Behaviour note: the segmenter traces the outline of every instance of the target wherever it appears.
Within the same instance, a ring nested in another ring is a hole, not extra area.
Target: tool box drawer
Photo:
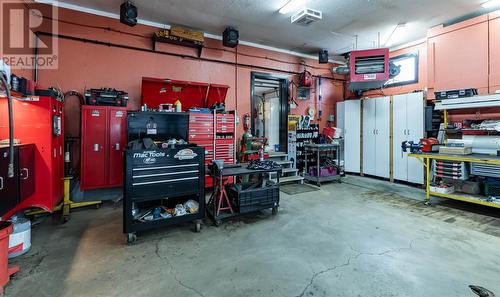
[[[236,117],[232,114],[218,114],[217,113],[216,118],[217,123],[233,123],[234,125],[235,118]]]
[[[192,143],[196,143],[199,141],[201,141],[213,139],[213,133],[206,133],[190,132],[189,135],[189,142]]]
[[[228,139],[223,138],[221,139],[216,139],[216,145],[233,145],[234,147],[234,140],[231,138],[226,138]]]
[[[206,122],[213,123],[213,118],[214,118],[212,114],[204,114],[194,113],[190,113],[189,116],[189,121],[190,123],[195,122]]]
[[[192,131],[212,131],[213,133],[214,128],[212,123],[201,123],[195,122],[197,123],[189,123],[189,130]]]

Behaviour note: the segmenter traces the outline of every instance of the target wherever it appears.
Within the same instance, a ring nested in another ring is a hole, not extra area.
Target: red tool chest
[[[123,152],[126,145],[126,107],[102,106],[83,106],[81,118],[82,119],[81,164],[81,169],[80,186],[81,190],[90,190],[94,189],[118,187],[122,185],[123,181]]]
[[[142,92],[141,105],[147,104],[148,108],[158,109],[160,104],[172,104],[178,100],[181,102],[183,111],[200,108],[209,108],[217,104],[224,103],[230,86],[224,85],[156,78],[143,77],[142,82]],[[205,164],[207,165],[216,159],[222,159],[227,163],[235,163],[235,113],[231,112],[222,114],[197,112],[192,111],[189,117],[189,136],[188,142],[196,144],[205,148]],[[206,175],[205,186],[212,187],[212,179]]]
[[[63,103],[54,98],[43,96],[33,96],[13,101],[14,127],[14,138],[20,140],[22,144],[35,144],[34,149],[27,147],[22,149],[33,150],[35,152],[26,152],[30,159],[34,159],[34,173],[20,171],[21,179],[34,177],[34,190],[22,188],[20,192],[30,191],[30,195],[21,194],[21,199],[17,205],[1,218],[5,219],[24,209],[32,207],[38,207],[50,212],[63,199],[64,171],[64,126]],[[3,96],[0,100],[0,139],[8,139],[8,122],[7,101]],[[18,161],[23,163],[21,167],[30,171],[28,164],[33,162],[24,158]]]
[[[208,165],[214,160],[222,160],[226,163],[232,164],[235,163],[235,153],[236,149],[235,138],[235,116],[234,112],[221,114],[213,113],[212,114],[191,112],[189,120],[189,142],[194,143],[205,148],[205,164]],[[205,182],[205,186],[208,187],[212,186],[212,180],[207,174]]]

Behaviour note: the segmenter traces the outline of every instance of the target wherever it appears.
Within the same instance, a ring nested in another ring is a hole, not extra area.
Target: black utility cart
[[[204,182],[205,171],[204,158],[205,152],[204,148],[189,144],[173,144],[167,140],[176,139],[187,139],[187,127],[188,115],[183,113],[165,113],[137,112],[128,114],[127,120],[128,124],[129,148],[124,152],[125,170],[123,212],[123,229],[129,243],[136,241],[138,232],[190,221],[195,221],[195,231],[200,231],[202,220],[205,214],[205,201]],[[144,146],[138,150],[137,146]]]
[[[210,173],[214,181],[214,190],[207,205],[207,214],[213,221],[216,226],[220,225],[223,219],[237,216],[248,213],[266,209],[271,209],[274,216],[278,213],[280,197],[279,178],[282,168],[256,169],[248,169],[247,164],[225,165],[224,169],[219,169],[215,164],[210,167]],[[277,172],[278,179],[275,183],[270,178],[270,172]],[[251,176],[250,182],[243,182],[243,176]]]

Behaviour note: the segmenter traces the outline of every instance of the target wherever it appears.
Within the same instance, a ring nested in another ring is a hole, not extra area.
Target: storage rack
[[[297,129],[296,134],[296,167],[300,172],[304,170],[305,162],[305,143],[315,143],[319,142],[319,126],[314,124],[310,128],[302,129]],[[316,158],[312,156],[308,161],[310,163],[316,162]]]
[[[310,181],[315,182],[319,186],[321,186],[321,182],[334,181],[341,182],[340,167],[340,144],[307,144],[304,146],[305,162],[305,166],[304,179]],[[324,163],[325,158],[330,158],[334,154],[337,163],[336,166],[337,171],[335,175],[329,176],[321,176],[321,168]],[[313,155],[316,162],[310,165],[315,165],[317,174],[316,176],[310,175],[308,170],[308,155]]]
[[[500,208],[500,202],[491,201],[487,201],[488,197],[477,195],[473,195],[462,193],[452,193],[448,194],[432,192],[430,185],[433,177],[432,173],[432,160],[440,161],[463,162],[471,164],[496,165],[500,165],[500,157],[481,154],[462,155],[455,155],[432,153],[421,153],[419,154],[409,154],[410,157],[414,157],[420,159],[424,164],[426,171],[426,203],[429,204],[431,196],[439,197],[462,201],[477,204],[488,206],[496,208]],[[468,108],[475,108],[500,106],[500,95],[488,95],[486,96],[478,96],[469,98],[451,99],[447,99],[436,103],[435,109],[443,111],[444,128],[448,126],[448,110],[454,110]]]
[[[211,164],[213,160],[223,160],[227,164],[234,164],[236,159],[235,153],[236,147],[236,111],[228,111],[224,113],[218,113],[214,111],[210,113],[189,112],[189,142],[193,143],[205,148],[205,165]],[[205,175],[205,187],[211,187],[214,181],[210,175]]]

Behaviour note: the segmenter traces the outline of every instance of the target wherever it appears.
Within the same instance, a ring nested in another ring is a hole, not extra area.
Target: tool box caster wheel
[[[432,205],[430,201],[426,201],[425,200],[424,205],[428,206],[432,206]]]
[[[137,240],[137,234],[135,233],[127,233],[127,242],[128,244],[132,244],[136,242]]]
[[[277,206],[275,207],[273,207],[272,210],[272,215],[277,215],[279,211],[279,207]]]
[[[214,219],[214,224],[217,228],[218,227],[222,224],[222,221],[217,219],[215,221]]]
[[[195,232],[197,233],[201,232],[201,223],[199,222],[195,222]]]

